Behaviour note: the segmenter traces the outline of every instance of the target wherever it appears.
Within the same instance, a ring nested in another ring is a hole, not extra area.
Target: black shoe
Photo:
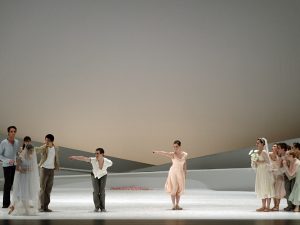
[[[45,209],[41,208],[37,210],[39,210],[39,212],[44,212],[44,210]]]
[[[292,211],[294,209],[290,207],[286,207],[285,209],[284,207],[284,211]]]
[[[3,205],[2,208],[9,208],[9,206]]]
[[[52,212],[54,211],[48,208],[43,210],[45,211],[43,212]]]
[[[101,209],[101,212],[107,212],[107,210],[105,209]]]
[[[98,212],[99,210],[99,208],[95,208],[94,211],[94,212]]]

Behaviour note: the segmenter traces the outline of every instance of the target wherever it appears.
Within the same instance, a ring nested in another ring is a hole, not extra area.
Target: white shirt
[[[107,168],[113,165],[112,161],[106,158],[104,158],[104,161],[102,169],[99,168],[99,165],[97,160],[96,157],[91,157],[90,160],[91,163],[93,168],[92,171],[94,175],[94,177],[99,179],[107,174]]]
[[[55,157],[55,148],[53,147],[49,148],[51,147],[48,148],[48,153],[46,161],[45,161],[41,167],[48,169],[54,169],[55,167],[54,163]]]

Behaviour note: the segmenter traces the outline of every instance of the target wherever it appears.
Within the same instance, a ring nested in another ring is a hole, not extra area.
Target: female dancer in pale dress
[[[12,199],[12,203],[10,207],[9,214],[20,215],[34,215],[38,212],[39,194],[38,196],[39,190],[39,179],[37,159],[36,154],[34,148],[31,144],[27,144],[23,150],[19,153],[19,157],[17,158],[16,173],[14,178]]]
[[[274,189],[274,181],[273,176],[271,172],[270,160],[268,151],[267,146],[267,140],[264,138],[258,138],[256,142],[256,144],[258,151],[258,159],[255,161],[253,166],[256,168],[256,174],[255,191],[257,195],[257,197],[261,199],[262,203],[262,207],[256,210],[257,211],[266,212],[270,211],[270,207],[271,199],[275,196]]]
[[[172,152],[158,151],[153,151],[154,154],[157,154],[165,156],[171,158],[172,162],[172,165],[169,171],[168,177],[165,186],[165,190],[169,193],[170,193],[173,206],[172,209],[175,210],[181,210],[183,209],[179,206],[180,198],[185,188],[186,168],[186,163],[187,153],[181,150],[181,143],[179,140],[175,140],[173,144],[174,151]]]
[[[287,165],[287,164],[286,160],[283,161],[283,165],[286,170],[286,171],[290,176],[294,176],[296,173],[296,178],[295,183],[293,187],[292,191],[289,197],[289,201],[291,201],[295,206],[294,212],[300,212],[299,208],[300,202],[300,169],[299,152],[294,150],[292,150],[287,153],[287,160],[291,161],[290,166],[289,168]]]
[[[282,164],[282,160],[278,152],[278,148],[276,143],[272,147],[272,153],[269,154],[271,161],[272,171],[274,178],[274,187],[275,195],[273,199],[274,203],[274,207],[270,210],[275,211],[279,211],[279,207],[281,199],[285,197],[286,194],[284,180],[284,169]]]

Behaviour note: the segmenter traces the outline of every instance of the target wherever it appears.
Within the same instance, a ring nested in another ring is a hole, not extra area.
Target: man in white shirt
[[[39,210],[41,212],[52,212],[52,210],[48,208],[48,206],[50,202],[50,195],[52,190],[54,177],[54,171],[59,169],[58,147],[54,145],[54,136],[51,134],[49,134],[45,136],[45,143],[44,145],[40,147],[36,147],[35,149],[37,153],[41,153],[41,159],[39,164],[40,168],[40,202],[41,206]]]
[[[74,160],[89,162],[92,164],[92,169],[91,176],[93,188],[93,199],[95,207],[94,212],[99,212],[97,211],[101,210],[101,212],[106,212],[105,205],[105,190],[107,175],[107,168],[111,166],[112,166],[112,161],[104,157],[104,149],[102,148],[97,148],[95,154],[96,157],[74,156],[70,156],[69,159]]]

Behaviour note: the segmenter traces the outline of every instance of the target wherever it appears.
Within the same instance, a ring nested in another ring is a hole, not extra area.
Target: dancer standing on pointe
[[[171,158],[172,162],[172,165],[169,171],[168,177],[165,186],[165,190],[169,193],[171,194],[171,198],[172,202],[173,205],[172,210],[182,210],[182,209],[179,205],[180,197],[183,193],[185,188],[185,181],[187,168],[186,165],[186,159],[188,154],[181,149],[181,143],[179,140],[175,140],[173,143],[174,152],[157,151],[153,151],[153,154],[156,154],[164,156]]]
[[[107,168],[113,165],[112,161],[104,157],[104,149],[102,148],[97,148],[95,154],[96,157],[74,156],[70,156],[69,159],[73,160],[77,160],[91,163],[92,165],[92,169],[91,176],[93,188],[93,199],[95,207],[94,212],[99,212],[97,211],[101,210],[101,212],[106,212],[105,205],[105,189],[107,177]]]

